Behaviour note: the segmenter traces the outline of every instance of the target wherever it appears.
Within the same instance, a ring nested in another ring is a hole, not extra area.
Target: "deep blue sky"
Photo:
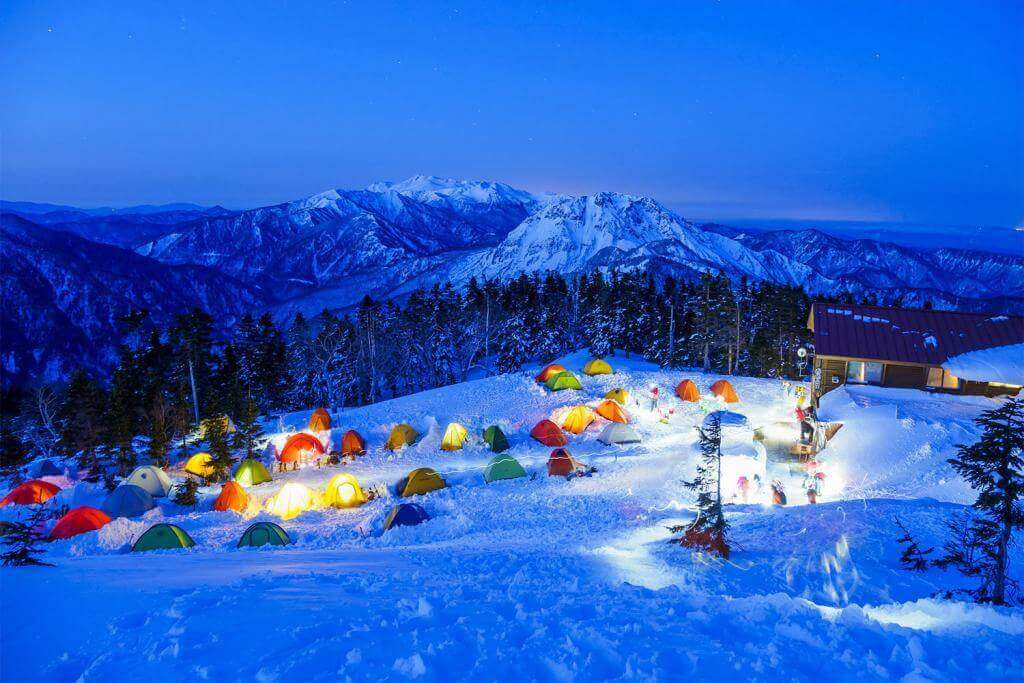
[[[592,2],[539,8],[530,3],[472,3],[75,2],[0,2],[0,197],[89,205],[184,201],[240,207],[287,200],[332,187],[355,187],[419,173],[500,180],[531,189],[581,193],[605,189],[650,194],[692,216],[911,221],[920,223],[1022,225],[1024,218],[1024,52],[1021,48],[1024,2],[709,2],[648,3]]]

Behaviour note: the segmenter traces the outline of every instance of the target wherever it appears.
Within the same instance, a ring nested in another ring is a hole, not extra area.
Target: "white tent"
[[[598,440],[606,444],[626,444],[639,443],[641,440],[635,430],[629,425],[616,422],[609,422],[599,436]]]

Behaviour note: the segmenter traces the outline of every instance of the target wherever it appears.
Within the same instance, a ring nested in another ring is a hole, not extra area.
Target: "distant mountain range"
[[[814,230],[746,231],[723,225],[691,223],[651,198],[605,192],[589,196],[537,195],[499,183],[462,181],[419,176],[397,183],[377,183],[363,190],[332,190],[287,203],[241,211],[185,205],[81,210],[73,207],[9,202],[0,203],[0,252],[6,265],[0,279],[4,371],[14,380],[62,376],[74,364],[108,365],[116,342],[115,319],[135,306],[149,308],[157,321],[166,322],[174,313],[199,304],[227,322],[246,310],[269,310],[279,317],[350,307],[366,294],[386,298],[446,280],[464,284],[471,277],[510,278],[524,272],[555,270],[568,274],[611,268],[645,268],[687,279],[709,270],[754,280],[802,285],[814,293],[875,293],[887,300],[900,295],[909,306],[930,302],[938,307],[1018,313],[1024,311],[1024,257],[956,249],[918,249],[867,239],[845,240]]]

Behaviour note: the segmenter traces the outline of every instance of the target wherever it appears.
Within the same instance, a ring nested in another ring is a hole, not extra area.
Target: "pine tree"
[[[26,521],[7,522],[3,527],[2,540],[5,550],[0,555],[0,564],[10,567],[15,566],[54,566],[38,558],[45,552],[42,546],[46,539],[41,530],[43,523],[52,518],[52,513],[42,505],[37,505]]]
[[[916,540],[911,533],[900,519],[896,518],[895,522],[904,534],[896,540],[904,547],[901,553],[900,561],[903,568],[909,571],[922,572],[929,568],[930,561],[928,557],[934,550],[934,548],[930,548],[922,550]]]
[[[245,407],[236,422],[236,431],[233,438],[233,448],[244,452],[243,458],[256,458],[256,442],[264,435],[259,419],[259,408],[251,397],[246,402]]]
[[[1013,531],[1024,527],[1024,399],[1010,399],[996,408],[984,412],[975,422],[984,429],[980,440],[970,445],[959,444],[957,456],[948,462],[979,494],[973,506],[974,517],[965,524],[951,526],[954,536],[944,549],[946,553],[936,563],[942,567],[953,567],[965,575],[980,580],[981,585],[965,592],[977,602],[1005,605],[1009,594],[1015,593],[1016,583],[1007,576],[1010,542]]]
[[[211,419],[204,422],[206,426],[205,434],[211,459],[209,465],[213,472],[207,477],[211,481],[216,482],[226,480],[234,463],[223,419]]]
[[[728,525],[723,512],[721,492],[721,418],[719,413],[715,412],[708,416],[705,427],[698,428],[702,460],[698,465],[695,480],[683,484],[689,489],[697,492],[697,516],[691,524],[669,527],[673,533],[682,532],[683,536],[673,541],[685,547],[708,551],[727,559],[731,553],[727,537]]]
[[[199,486],[198,481],[191,477],[187,477],[184,481],[175,486],[172,501],[175,504],[187,507],[195,507],[198,503],[198,499],[197,494]]]
[[[169,463],[169,451],[171,439],[170,428],[171,412],[162,396],[158,394],[149,413],[150,422],[149,429],[149,455],[151,463],[165,469]]]

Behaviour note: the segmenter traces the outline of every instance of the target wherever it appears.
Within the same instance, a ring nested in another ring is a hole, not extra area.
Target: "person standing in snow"
[[[648,394],[650,405],[650,410],[652,413],[659,412],[659,387],[655,384],[651,384]]]
[[[750,487],[750,483],[746,476],[741,475],[737,481],[737,488],[743,503],[747,503]]]

